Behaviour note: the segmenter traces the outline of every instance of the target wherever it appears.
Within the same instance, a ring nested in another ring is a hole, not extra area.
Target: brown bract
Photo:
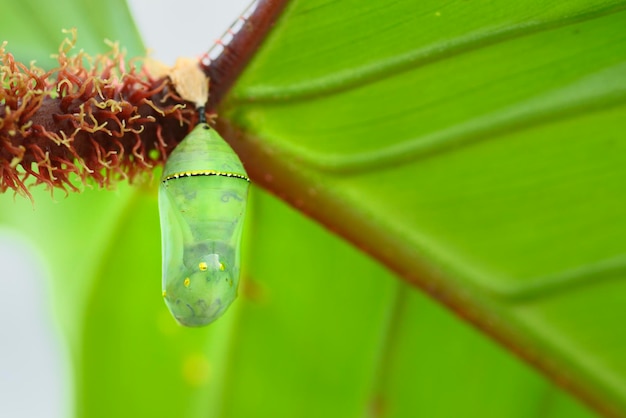
[[[76,191],[91,178],[101,187],[107,187],[120,178],[133,179],[165,161],[168,155],[195,123],[198,117],[193,106],[179,97],[166,77],[152,77],[139,60],[126,62],[117,45],[110,42],[111,50],[106,54],[91,58],[82,51],[70,56],[69,52],[74,46],[76,33],[71,31],[73,38],[65,40],[59,49],[57,69],[46,71],[33,65],[27,66],[15,61],[12,55],[5,51],[6,44],[0,47],[0,192],[10,189],[29,196],[28,187],[43,183],[50,189],[57,188]]]

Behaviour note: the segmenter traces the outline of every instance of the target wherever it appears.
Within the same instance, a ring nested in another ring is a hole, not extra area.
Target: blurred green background
[[[245,132],[243,147],[264,152],[264,159],[245,161],[264,185],[293,203],[303,194],[317,219],[360,244],[423,286],[463,295],[463,307],[510,337],[513,347],[558,370],[557,379],[594,399],[597,407],[614,416],[626,416],[626,339],[619,329],[624,320],[624,219],[626,69],[626,1],[525,2],[477,1],[374,2],[294,0],[220,110],[222,118]],[[1,223],[23,233],[36,245],[49,270],[53,312],[71,360],[72,415],[79,417],[540,417],[569,418],[597,416],[529,366],[349,244],[258,187],[253,187],[244,243],[243,277],[239,299],[220,321],[202,330],[180,328],[169,315],[160,295],[160,243],[155,184],[131,186],[122,183],[115,191],[90,190],[66,197],[35,189],[35,208],[24,198],[2,195]],[[105,48],[103,38],[119,39],[132,55],[143,54],[143,45],[123,1],[3,2],[2,34],[18,59],[46,64],[62,38],[62,27],[78,26],[80,47],[93,54]],[[173,3],[159,12],[184,21],[194,9]],[[293,174],[293,182],[281,189],[286,173]],[[5,287],[21,278],[2,276]],[[316,210],[315,205],[342,209],[335,212]]]

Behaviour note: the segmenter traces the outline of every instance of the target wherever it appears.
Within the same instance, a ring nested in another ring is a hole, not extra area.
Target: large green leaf
[[[577,371],[606,359],[608,345],[599,338],[621,317],[609,308],[578,323],[579,304],[588,302],[587,286],[540,286],[521,292],[511,286],[502,288],[494,267],[509,269],[509,285],[536,272],[520,261],[522,255],[557,273],[573,243],[569,233],[559,247],[544,238],[574,224],[574,214],[563,211],[562,199],[570,198],[569,211],[584,211],[569,187],[577,187],[586,177],[590,188],[603,172],[583,175],[599,163],[583,146],[599,154],[597,124],[593,141],[563,142],[558,123],[571,123],[567,115],[585,114],[572,92],[571,113],[548,113],[534,129],[552,128],[558,137],[548,140],[527,130],[485,142],[480,134],[508,133],[506,117],[496,127],[471,124],[474,118],[518,104],[512,92],[503,95],[509,74],[501,67],[501,84],[489,79],[489,60],[462,64],[463,59],[526,39],[528,28],[540,27],[546,35],[566,15],[571,23],[604,10],[581,2],[538,7],[486,4],[481,9],[471,2],[449,3],[447,9],[463,11],[444,23],[446,9],[403,2],[375,5],[337,1],[325,4],[294,1],[225,107],[231,119],[263,141],[248,140],[264,158],[245,161],[259,182],[288,186],[279,191],[338,231],[361,231],[348,236],[398,270],[405,268],[445,299],[450,288],[465,294],[463,308],[480,313],[518,336],[581,382]],[[254,188],[245,239],[244,276],[239,300],[219,322],[203,330],[176,327],[160,297],[160,249],[154,188],[121,186],[117,192],[91,191],[53,202],[43,193],[36,194],[34,212],[29,202],[2,195],[1,220],[25,231],[44,251],[54,276],[55,305],[73,352],[77,417],[156,417],[345,416],[521,417],[584,418],[592,415],[526,365],[346,243],[270,196]],[[38,42],[62,27],[81,25],[79,42],[100,46],[103,35],[139,47],[133,28],[118,24],[129,19],[95,12],[64,20],[89,2],[56,4],[58,19],[42,20],[15,50],[22,60],[42,59],[56,49],[57,42],[44,51]],[[462,142],[432,140],[433,146],[417,153],[426,132],[443,132],[445,126],[457,127]],[[605,390],[606,375],[589,374],[589,394]],[[549,226],[521,235],[522,225],[546,221],[556,218]],[[565,345],[562,335],[588,336],[587,345]],[[529,61],[511,49],[518,62],[509,66],[524,75]],[[533,195],[542,195],[547,212],[534,215]],[[614,151],[604,159],[607,174],[620,155]],[[599,89],[595,117],[607,117]],[[588,205],[584,216],[590,233],[595,205]],[[448,79],[438,79],[435,66],[450,66]],[[600,406],[618,405],[609,389]],[[557,253],[561,263],[549,255],[540,258],[542,247]],[[612,237],[607,233],[595,239],[599,250],[609,247],[600,238]],[[508,259],[512,245],[527,252]],[[116,8],[114,3],[89,3],[90,7]],[[593,198],[606,206],[605,188]],[[548,188],[562,181],[561,195]],[[475,130],[466,137],[462,120]],[[475,142],[452,153],[455,144]],[[594,258],[589,246],[578,253]],[[483,41],[485,31],[494,35],[492,42]],[[441,113],[423,114],[438,106]],[[555,49],[565,48],[557,36]],[[112,31],[105,35],[91,25]],[[619,336],[611,348],[619,351]],[[491,85],[493,96],[482,93]],[[614,304],[621,293],[612,292]],[[608,13],[598,20],[617,17]]]
[[[626,222],[624,218],[626,171],[626,2],[620,1],[521,2],[400,2],[356,4],[347,1],[294,0],[235,88],[222,111],[231,122],[222,126],[237,143],[257,180],[369,252],[410,281],[418,284],[595,404],[616,414],[626,415],[626,340],[618,326],[626,319],[623,275],[626,252]]]

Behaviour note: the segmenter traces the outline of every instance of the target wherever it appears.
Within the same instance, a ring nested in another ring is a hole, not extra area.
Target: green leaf
[[[223,128],[244,130],[239,146],[254,178],[345,237],[486,330],[605,412],[626,416],[626,344],[618,325],[626,319],[623,307],[626,291],[622,282],[626,252],[623,185],[626,181],[626,143],[623,139],[626,104],[626,3],[620,1],[522,2],[401,2],[360,4],[294,0],[233,91],[221,114],[232,121]]]
[[[144,48],[125,1],[119,0],[100,2],[84,0],[62,0],[51,2],[44,2],[33,0],[14,1],[2,0],[1,5],[0,24],[3,40],[8,42],[7,50],[13,53],[17,60],[26,63],[36,60],[38,65],[48,68],[55,67],[56,61],[50,56],[57,53],[59,46],[66,35],[62,33],[63,29],[78,28],[78,41],[77,46],[92,55],[109,50],[104,40],[120,41],[130,56],[143,54]]]

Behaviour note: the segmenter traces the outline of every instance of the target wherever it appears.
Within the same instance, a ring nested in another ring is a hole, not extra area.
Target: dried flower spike
[[[73,55],[68,55],[76,43],[76,30],[71,30],[71,36],[61,44],[57,58],[59,66],[50,71],[16,62],[11,54],[6,51],[6,43],[0,46],[0,193],[10,189],[29,196],[28,187],[43,183],[50,189],[56,187],[76,191],[91,178],[101,187],[107,187],[121,178],[135,179],[139,175],[164,162],[177,143],[188,133],[197,120],[197,115],[192,106],[177,94],[166,76],[152,76],[140,60],[131,60],[127,65],[117,43],[109,43],[110,51],[102,55],[91,57],[81,51]],[[30,177],[34,180],[31,184],[26,184]]]

